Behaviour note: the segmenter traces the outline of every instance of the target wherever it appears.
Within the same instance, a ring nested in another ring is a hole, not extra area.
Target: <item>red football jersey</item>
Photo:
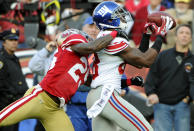
[[[51,94],[58,97],[64,97],[66,104],[70,99],[75,93],[80,85],[84,83],[87,79],[89,72],[88,59],[87,61],[88,56],[82,56],[72,51],[70,47],[72,45],[82,43],[87,43],[87,42],[86,38],[79,34],[73,34],[69,36],[65,39],[65,40],[59,48],[58,46],[58,50],[54,57],[49,70],[44,78],[40,83],[40,86],[45,90]]]

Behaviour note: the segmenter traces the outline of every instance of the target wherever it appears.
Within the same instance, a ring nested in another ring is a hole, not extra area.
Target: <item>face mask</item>
[[[127,23],[124,23],[120,21],[120,23],[119,28],[120,28],[125,31],[127,27]]]

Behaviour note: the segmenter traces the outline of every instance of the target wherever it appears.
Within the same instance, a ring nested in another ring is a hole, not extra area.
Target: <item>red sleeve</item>
[[[81,43],[87,43],[88,42],[85,37],[80,34],[73,34],[69,36],[67,36],[69,37],[65,39],[61,45],[62,50],[63,49],[68,47],[69,46]]]

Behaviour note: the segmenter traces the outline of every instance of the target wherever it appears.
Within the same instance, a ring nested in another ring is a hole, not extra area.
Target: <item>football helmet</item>
[[[93,40],[88,34],[84,32],[77,29],[68,29],[60,33],[55,37],[57,38],[56,41],[58,45],[60,45],[64,42],[62,41],[65,41],[67,37],[73,34],[80,34],[86,38],[88,42],[89,41]]]
[[[97,5],[97,6],[94,10],[93,15],[93,19],[97,26],[100,30],[112,29],[119,28],[123,30],[126,30],[128,22],[133,21],[133,20],[129,12],[124,10],[124,9],[115,2],[111,1],[105,1]]]

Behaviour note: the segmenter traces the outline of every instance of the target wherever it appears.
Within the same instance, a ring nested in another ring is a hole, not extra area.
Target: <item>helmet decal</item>
[[[107,13],[112,13],[111,9],[110,11],[109,8],[105,5],[96,13],[100,13],[98,14],[102,15],[103,18]]]

